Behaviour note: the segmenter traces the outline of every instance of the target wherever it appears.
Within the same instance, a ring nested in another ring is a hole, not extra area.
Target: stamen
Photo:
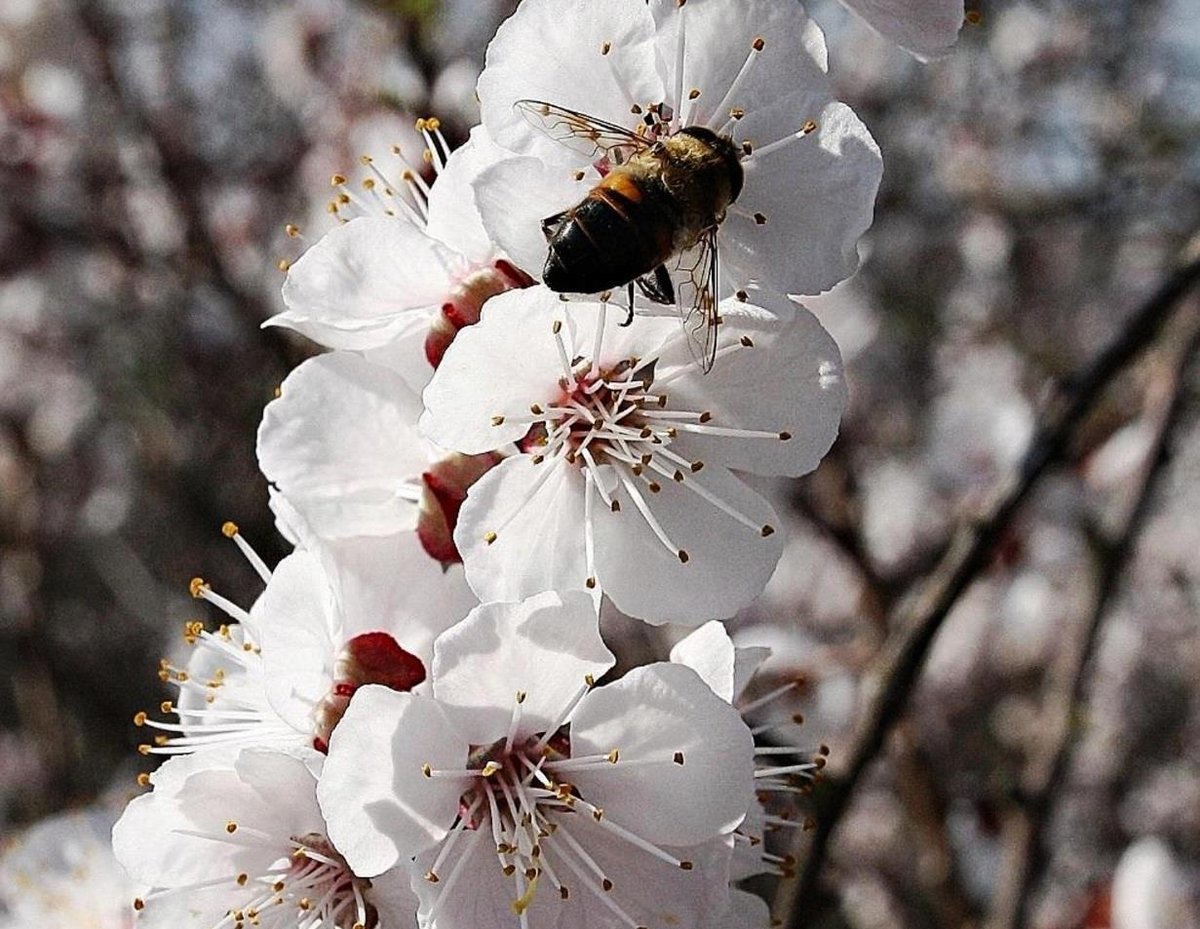
[[[516,694],[508,732],[506,736],[504,750],[506,754],[512,751],[513,743],[519,727],[522,713],[522,707],[527,695],[524,691],[518,691]]]
[[[800,129],[774,142],[755,148],[753,158],[759,158],[792,144],[797,141],[805,138],[815,132],[818,128],[818,124],[812,120],[808,120]]]
[[[591,453],[586,447],[581,446],[580,450],[580,454],[584,459],[586,467],[586,474],[590,475],[593,483],[594,488],[606,505],[611,509],[613,504],[613,500],[603,485],[598,472],[598,465]]]
[[[440,881],[440,893],[430,908],[428,916],[429,924],[433,924],[444,902],[450,899],[451,892],[460,877],[468,870],[465,866],[470,859],[474,846],[484,835],[483,830],[465,830],[471,833],[468,843],[462,854],[455,863],[450,873],[444,881]],[[427,881],[431,875],[427,874]]]
[[[675,80],[674,93],[671,104],[676,114],[681,114],[683,106],[684,69],[686,61],[686,14],[684,5],[679,4],[677,19],[678,23],[675,62]]]
[[[570,361],[570,357],[561,333],[562,327],[562,320],[555,320],[552,325],[552,331],[554,335],[562,369],[564,373],[563,377],[569,382],[573,379],[574,375]]]
[[[222,533],[228,538],[232,539],[247,560],[265,583],[269,583],[272,574],[266,564],[239,532],[237,525],[229,520],[222,527]]]
[[[553,763],[553,770],[556,775],[560,772],[609,766],[617,764],[620,759],[618,750],[614,749],[607,753],[574,757],[567,759],[558,760]],[[622,767],[627,767],[637,762],[622,764]]]
[[[825,764],[820,764],[816,762],[787,766],[759,769],[755,771],[754,776],[756,779],[776,777],[780,775],[797,774],[803,774],[823,768]]]
[[[651,530],[667,550],[677,555],[684,564],[688,559],[687,553],[672,542],[654,516],[632,480],[618,469],[618,477]]]
[[[603,828],[613,833],[638,848],[652,855],[660,860],[685,870],[692,870],[692,863],[675,857],[671,855],[657,846],[604,816],[603,810],[580,798],[579,805],[593,814],[591,818]]]
[[[599,365],[601,357],[601,351],[606,321],[608,302],[607,300],[602,300],[597,315],[597,322],[593,345],[593,350],[591,356],[593,363]]]
[[[594,681],[589,674],[586,678],[583,685],[570,700],[553,725],[548,728],[533,747],[533,753],[541,752],[553,736],[569,718],[578,704],[594,685]]]
[[[720,114],[725,113],[732,107],[732,103],[752,65],[765,46],[765,41],[759,36],[752,44],[751,48],[737,74],[725,94],[713,110],[713,119],[718,118]],[[718,128],[706,122],[710,129],[716,131],[719,135],[727,132],[733,120],[731,118]]]
[[[713,492],[709,490],[696,480],[684,480],[682,475],[676,476],[679,472],[674,472],[657,461],[652,461],[649,466],[658,473],[675,480],[683,485],[724,513],[748,528],[759,532],[765,537],[774,533],[774,528],[767,524],[761,524],[746,516]]]
[[[718,426],[696,423],[679,422],[674,425],[677,430],[699,434],[736,438],[757,439],[766,439],[786,441],[790,438],[790,433],[778,431],[752,430]]]
[[[194,598],[206,600],[215,606],[231,618],[239,622],[250,624],[252,621],[249,613],[213,591],[209,585],[201,578],[196,577],[189,584],[190,593]]]
[[[798,687],[798,682],[791,681],[748,703],[740,704],[738,708],[740,713],[744,716],[780,698]]]
[[[517,516],[521,515],[528,504],[542,489],[552,475],[557,475],[560,481],[566,477],[566,473],[564,469],[545,468],[526,490],[522,498],[499,523],[496,528],[485,533],[485,541],[489,544],[494,543],[500,534]],[[556,456],[556,460],[562,456]]]
[[[588,466],[584,468],[585,488],[584,536],[585,548],[585,564],[587,575],[585,582],[586,589],[593,590],[597,583],[595,567],[594,548],[593,503],[593,491],[597,485],[593,472],[594,464],[586,447],[581,447],[580,452],[584,455]]]

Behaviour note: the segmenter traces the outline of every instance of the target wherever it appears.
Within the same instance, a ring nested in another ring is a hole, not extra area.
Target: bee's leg
[[[634,317],[634,283],[632,280],[627,286],[627,294],[628,300],[627,313],[627,317],[625,321],[619,324],[622,327],[627,327],[632,324]]]
[[[636,283],[643,293],[653,302],[665,305],[673,305],[676,301],[674,286],[670,274],[665,265],[659,265],[652,274],[644,275],[636,279]]]
[[[541,228],[544,236],[548,242],[553,238],[568,216],[571,210],[564,210],[541,220]]]

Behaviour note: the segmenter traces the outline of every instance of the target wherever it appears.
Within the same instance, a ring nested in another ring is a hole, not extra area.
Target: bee
[[[694,357],[706,372],[715,360],[719,319],[717,311],[719,259],[716,234],[728,208],[741,193],[744,179],[739,150],[731,138],[701,126],[687,126],[669,135],[661,135],[662,111],[652,107],[637,132],[542,100],[520,100],[514,105],[527,120],[554,139],[593,158],[602,178],[578,204],[542,220],[541,227],[549,248],[542,279],[555,292],[594,293],[628,287],[630,324],[635,286],[652,302],[678,307]]]

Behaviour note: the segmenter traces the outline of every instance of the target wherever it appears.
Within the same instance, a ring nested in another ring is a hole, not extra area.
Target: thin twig
[[[1097,403],[1106,387],[1157,335],[1181,298],[1200,280],[1200,260],[1194,260],[1173,273],[1156,293],[1131,317],[1116,340],[1074,379],[1059,389],[1048,404],[1039,427],[1017,469],[997,490],[980,518],[958,528],[942,560],[916,595],[898,607],[897,631],[877,662],[878,671],[864,681],[867,706],[847,753],[844,774],[831,775],[816,799],[819,804],[809,852],[791,894],[787,926],[799,929],[813,910],[818,880],[832,836],[863,773],[879,753],[889,732],[900,718],[938,630],[963,593],[988,565],[993,549],[1044,471],[1064,454],[1078,425]]]
[[[1043,756],[1034,758],[1020,798],[1005,826],[1005,855],[988,924],[988,929],[1017,929],[1025,924],[1032,892],[1045,860],[1044,833],[1062,786],[1070,770],[1078,729],[1073,725],[1084,698],[1092,662],[1099,640],[1100,629],[1119,590],[1119,583],[1149,512],[1154,493],[1168,462],[1170,442],[1186,405],[1186,376],[1200,341],[1200,319],[1193,313],[1184,347],[1177,352],[1167,378],[1168,407],[1160,415],[1153,445],[1141,473],[1129,513],[1116,535],[1098,538],[1097,586],[1093,607],[1085,623],[1070,664],[1067,687],[1063,688],[1046,716],[1052,729],[1043,743],[1047,749]]]

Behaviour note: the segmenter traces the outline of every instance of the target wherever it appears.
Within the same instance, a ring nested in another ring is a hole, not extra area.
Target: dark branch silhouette
[[[816,826],[807,856],[794,886],[786,926],[799,929],[815,908],[818,881],[832,837],[865,770],[879,754],[889,733],[900,719],[936,635],[959,598],[988,565],[994,548],[1043,473],[1064,455],[1079,424],[1095,406],[1111,381],[1156,338],[1183,296],[1200,280],[1200,259],[1193,259],[1174,273],[1130,318],[1114,342],[1073,378],[1058,388],[1044,409],[1040,425],[1015,472],[998,487],[979,517],[959,527],[929,579],[897,607],[892,627],[897,630],[883,650],[875,669],[864,681],[866,707],[847,754],[843,774],[831,774],[817,798]]]
[[[1117,532],[1095,537],[1097,586],[1092,609],[1079,636],[1064,687],[1051,689],[1049,719],[1052,729],[1041,742],[1041,757],[1034,757],[1019,799],[1005,826],[1005,854],[987,929],[1017,929],[1026,924],[1031,894],[1046,862],[1045,830],[1071,767],[1077,732],[1073,724],[1083,703],[1101,628],[1120,589],[1121,580],[1150,510],[1153,498],[1170,457],[1170,443],[1184,411],[1188,392],[1184,383],[1200,341],[1200,329],[1195,314],[1190,314],[1189,331],[1182,348],[1174,352],[1166,379],[1166,409],[1159,414],[1154,443],[1141,472],[1129,512]]]

